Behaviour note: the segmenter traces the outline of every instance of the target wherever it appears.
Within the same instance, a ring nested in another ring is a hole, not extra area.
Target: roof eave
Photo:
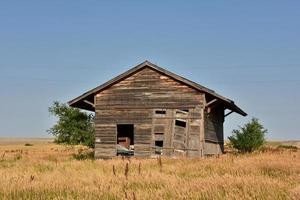
[[[240,108],[236,105],[235,104],[233,101],[227,106],[225,107],[243,116],[247,116],[247,113],[245,112]]]

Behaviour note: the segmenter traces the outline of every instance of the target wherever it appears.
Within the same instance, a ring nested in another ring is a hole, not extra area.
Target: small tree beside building
[[[94,147],[95,130],[94,125],[94,114],[88,114],[87,112],[83,112],[76,108],[72,108],[62,103],[55,101],[52,106],[48,109],[50,113],[58,118],[57,123],[47,131],[55,137],[55,142],[58,143],[77,145],[78,144],[84,145],[90,147]]]
[[[233,135],[229,137],[228,138],[232,147],[238,150],[239,152],[244,153],[249,153],[254,151],[260,148],[265,142],[265,134],[267,133],[267,129],[266,129],[259,123],[258,119],[254,118],[252,118],[252,120],[243,126],[236,130],[233,130]]]

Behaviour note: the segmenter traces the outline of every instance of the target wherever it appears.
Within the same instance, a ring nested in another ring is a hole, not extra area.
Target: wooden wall
[[[145,156],[144,154],[150,151],[150,147],[149,144],[151,143],[152,113],[149,109],[127,109],[123,110],[109,109],[105,109],[107,110],[96,111],[96,134],[95,157],[98,158],[110,158],[116,156],[117,130],[117,124],[134,124],[134,134],[135,149],[138,156]],[[98,139],[101,142],[97,142]]]
[[[96,103],[96,110],[104,109],[108,107],[117,109],[119,108],[124,109],[126,108],[133,109],[142,108],[140,109],[153,108],[192,108],[200,104],[202,100],[202,96],[198,91],[180,83],[149,68],[144,68],[144,69],[123,80],[107,89],[97,94]]]
[[[204,154],[218,154],[222,153],[223,149],[224,141],[223,131],[224,113],[224,109],[222,105],[218,105],[220,106],[213,107],[209,113],[205,110],[205,135],[204,133],[205,141]]]
[[[223,143],[218,143],[210,142],[206,141],[204,144],[204,155],[211,155],[222,154],[224,150]]]
[[[144,69],[115,84],[109,88],[97,94],[95,98],[96,122],[96,139],[95,158],[102,158],[112,157],[116,155],[116,124],[134,124],[135,142],[135,156],[146,157],[150,156],[153,152],[152,146],[154,145],[155,133],[159,131],[164,131],[164,145],[171,148],[186,149],[186,154],[192,156],[198,156],[200,143],[200,125],[202,120],[201,111],[203,108],[204,95],[192,88],[178,82],[149,68]],[[187,125],[184,129],[175,125],[175,119],[179,119],[185,121]],[[162,116],[157,116],[154,111],[158,109],[166,109],[166,114]],[[179,109],[190,110],[186,113],[175,112]],[[174,150],[168,150],[165,154],[174,155]]]

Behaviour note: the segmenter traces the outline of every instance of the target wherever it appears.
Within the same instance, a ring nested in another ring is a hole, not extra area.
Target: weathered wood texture
[[[95,146],[95,158],[110,158],[115,156],[116,154],[116,126],[114,123],[110,122],[111,123],[101,124],[97,124],[96,122],[96,128],[95,126],[96,132],[96,136],[95,134],[96,139]]]
[[[199,106],[197,106],[193,109],[190,109],[190,110],[189,114],[191,118],[188,121],[188,148],[191,149],[196,149],[199,151],[193,150],[189,150],[187,151],[187,155],[190,157],[197,157],[201,156],[201,152],[203,151],[203,147],[201,139],[201,123],[204,118],[201,113],[204,108]]]
[[[183,149],[194,149],[186,151],[186,155],[195,156],[199,156],[200,133],[201,109],[204,109],[203,104],[203,95],[198,91],[149,68],[148,67],[119,82],[107,89],[97,94],[95,99],[96,123],[96,141],[101,141],[96,144],[95,155],[98,158],[112,157],[116,155],[116,124],[134,124],[134,138],[135,156],[146,157],[150,156],[153,152],[152,147],[155,141],[155,133],[163,133],[164,147]],[[180,127],[175,124],[176,119],[186,122],[186,127]],[[165,109],[165,114],[155,114],[155,110]],[[175,151],[169,150],[165,154],[173,156]],[[188,110],[188,112],[180,112],[179,109]]]
[[[223,145],[222,143],[218,143],[208,142],[206,141],[204,144],[204,155],[209,155],[222,154],[224,150]]]
[[[112,157],[116,156],[117,130],[117,124],[134,124],[134,139],[135,155],[143,157],[145,156],[149,156],[151,141],[152,115],[152,111],[148,109],[145,110],[139,109],[123,110],[109,109],[105,109],[107,110],[96,111],[96,125],[95,127],[96,131],[95,135],[96,139],[101,141],[96,145],[95,150],[95,154],[96,158],[101,158]]]
[[[224,140],[223,131],[224,113],[224,109],[221,105],[216,107],[212,108],[209,113],[205,110],[205,133],[204,135],[206,144],[204,148],[204,154],[208,154],[219,153],[219,151],[223,151]]]
[[[201,103],[202,99],[200,93],[196,90],[157,72],[149,68],[144,68],[143,70],[139,71],[131,76],[119,82],[107,89],[97,94],[96,103],[96,111],[104,109],[108,107],[113,108],[119,108],[123,109],[130,108],[143,108],[141,109],[150,108],[192,108]]]

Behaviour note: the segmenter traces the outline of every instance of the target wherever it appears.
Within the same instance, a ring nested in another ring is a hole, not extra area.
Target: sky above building
[[[269,131],[266,138],[274,140],[299,139],[300,116],[300,1],[153,1],[63,1],[59,0],[45,1],[11,1],[0,1],[0,137],[49,137],[46,131],[55,123],[55,118],[49,115],[48,108],[55,100],[66,102],[118,75],[143,61],[148,60],[175,73],[214,90],[220,94],[235,100],[233,101],[249,114],[246,118],[236,114],[232,114],[226,117],[224,127],[225,137],[231,135],[231,131],[254,117],[258,118]]]

